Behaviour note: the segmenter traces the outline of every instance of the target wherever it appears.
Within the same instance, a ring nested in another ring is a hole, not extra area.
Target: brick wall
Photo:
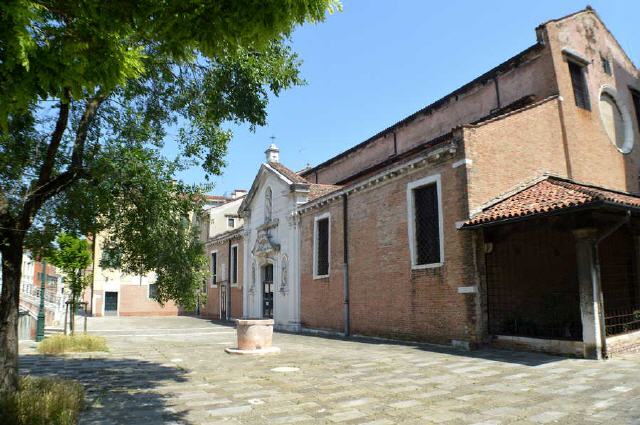
[[[552,54],[560,94],[565,100],[562,104],[567,136],[569,172],[569,176],[577,180],[631,192],[638,192],[638,165],[640,161],[640,135],[634,112],[629,86],[640,89],[640,82],[638,73],[620,46],[594,13],[587,11],[557,22],[547,25],[547,36]],[[619,152],[607,135],[601,120],[599,102],[601,88],[606,85],[613,87],[618,91],[618,101],[629,109],[635,134],[635,147],[630,154],[624,155]],[[567,61],[563,52],[564,48],[569,48],[586,58],[590,62],[586,69],[591,103],[591,111],[576,107]],[[602,65],[601,54],[609,58],[613,72],[611,76],[605,73]]]
[[[397,338],[407,338],[446,343],[454,339],[476,341],[475,294],[460,294],[457,287],[473,285],[476,279],[473,258],[472,234],[456,231],[455,223],[466,216],[466,182],[463,168],[453,168],[451,164],[460,157],[435,165],[430,165],[364,190],[349,195],[349,271],[352,333]],[[342,331],[342,202],[337,201],[321,209],[313,209],[303,214],[301,221],[301,310],[303,326]],[[435,174],[441,174],[444,227],[444,265],[434,269],[412,270],[408,242],[407,183]],[[331,213],[331,273],[329,278],[313,280],[312,271],[314,217],[327,211]]]
[[[519,185],[539,176],[546,172],[566,176],[567,172],[563,142],[563,134],[559,116],[559,100],[551,99],[536,106],[480,125],[465,127],[464,132],[464,145],[466,158],[472,161],[467,167],[469,187],[469,207],[472,212],[488,202]]]

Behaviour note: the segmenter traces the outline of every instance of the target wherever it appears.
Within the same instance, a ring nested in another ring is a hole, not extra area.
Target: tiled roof
[[[321,184],[310,184],[308,200],[311,201],[318,198],[340,189],[342,186],[331,185]]]
[[[579,184],[570,180],[549,176],[528,186],[514,194],[489,206],[466,222],[463,227],[467,227],[500,221],[555,212],[570,208],[587,206],[598,203],[606,203],[614,205],[640,208],[640,197],[625,193],[594,186]]]
[[[288,179],[294,183],[298,183],[309,184],[309,182],[297,173],[278,162],[269,162],[268,165],[283,175]]]

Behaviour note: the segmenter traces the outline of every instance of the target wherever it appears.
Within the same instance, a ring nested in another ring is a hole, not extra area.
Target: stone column
[[[577,271],[579,286],[580,303],[584,349],[584,357],[599,360],[603,358],[603,349],[606,343],[604,339],[604,321],[602,307],[602,295],[597,255],[597,230],[592,228],[586,228],[573,231],[576,241]]]

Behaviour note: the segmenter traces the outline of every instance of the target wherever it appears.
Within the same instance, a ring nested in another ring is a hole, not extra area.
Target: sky
[[[280,162],[297,171],[308,164],[316,165],[353,146],[456,89],[535,43],[535,27],[544,22],[585,8],[588,3],[568,0],[507,1],[343,0],[343,11],[328,17],[324,23],[302,26],[292,36],[293,48],[303,61],[300,73],[308,85],[290,89],[271,101],[268,108],[268,124],[252,132],[245,126],[233,126],[234,136],[230,144],[223,175],[212,178],[216,188],[211,193],[226,194],[235,189],[249,189],[261,163],[265,160],[264,151],[273,140],[280,149]],[[607,0],[589,2],[636,65],[640,67],[640,1]],[[193,169],[180,174],[182,179],[190,183],[205,183],[201,169]]]

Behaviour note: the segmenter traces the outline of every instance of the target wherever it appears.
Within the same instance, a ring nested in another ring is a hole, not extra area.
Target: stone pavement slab
[[[81,415],[82,424],[404,424],[608,424],[640,424],[640,355],[631,355],[604,362],[569,359],[538,354],[492,350],[465,352],[436,346],[400,344],[379,341],[349,340],[280,333],[274,334],[274,344],[281,348],[281,354],[262,357],[233,356],[224,352],[225,347],[234,345],[235,330],[226,325],[189,317],[129,318],[106,317],[89,319],[90,332],[108,338],[109,353],[89,353],[43,358],[27,345],[21,347],[21,372],[39,375],[55,375],[76,379],[85,385],[90,407]]]

